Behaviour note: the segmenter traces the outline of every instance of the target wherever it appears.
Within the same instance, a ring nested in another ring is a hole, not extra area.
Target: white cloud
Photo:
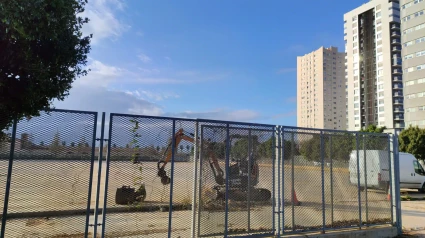
[[[155,68],[153,69],[149,69],[138,67],[139,70],[144,74],[156,74],[160,73],[160,70]]]
[[[140,98],[149,100],[160,101],[172,98],[177,98],[181,97],[177,94],[173,93],[157,92],[142,90],[136,90],[132,91],[126,91],[127,94],[136,96]]]
[[[106,65],[99,61],[95,60],[94,60],[87,66],[90,70],[87,76],[83,77],[80,78],[75,81],[74,85],[83,85],[98,86],[105,87],[125,73],[125,70],[123,69],[112,66]]]
[[[142,53],[143,54],[139,54],[138,57],[142,62],[147,63],[151,61],[152,61],[151,58],[146,55]]]
[[[131,95],[121,91],[109,90],[104,87],[96,87],[92,85],[89,86],[77,85],[71,89],[70,94],[64,101],[56,102],[54,104],[56,108],[72,109],[77,110],[83,110],[101,112],[130,113],[136,114],[153,115],[157,116],[163,114],[163,110],[162,107],[156,104],[140,98],[134,95]]]
[[[85,10],[81,15],[83,17],[87,17],[90,19],[89,23],[85,24],[82,30],[84,35],[89,35],[93,33],[92,44],[97,44],[103,39],[117,39],[123,32],[127,31],[130,27],[119,20],[116,16],[116,10],[123,11],[125,7],[124,2],[117,0],[90,0],[88,4],[86,5]]]
[[[198,112],[188,111],[180,113],[167,113],[168,116],[172,116],[184,118],[190,118],[211,119],[215,120],[236,121],[252,121],[260,118],[260,114],[258,112],[251,110],[243,109],[245,110],[238,110],[220,109],[216,109],[214,110],[203,112]]]

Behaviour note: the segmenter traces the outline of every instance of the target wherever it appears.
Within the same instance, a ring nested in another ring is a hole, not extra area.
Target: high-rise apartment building
[[[405,120],[406,127],[411,126],[409,125],[425,128],[425,13],[425,0],[400,0],[401,15],[402,49],[403,68],[404,98]]]
[[[345,60],[347,87],[347,130],[358,130],[372,124],[379,126],[385,126],[388,130],[392,130],[404,127],[402,70],[400,23],[400,10],[399,1],[385,0],[372,0],[349,12],[344,15],[344,35],[346,55]]]
[[[336,129],[345,130],[345,91],[344,68],[344,53],[339,52],[336,47],[326,48],[322,47],[317,50],[306,55],[297,57],[297,125],[300,127],[305,127],[331,129]]]

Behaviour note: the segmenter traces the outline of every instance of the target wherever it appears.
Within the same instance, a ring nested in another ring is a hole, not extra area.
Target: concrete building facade
[[[399,1],[383,0],[372,0],[345,14],[344,15],[344,35],[346,56],[345,61],[347,89],[347,129],[357,131],[372,124],[382,127],[384,126],[391,130],[404,127],[403,89],[402,78],[402,67],[400,25],[400,8]]]
[[[404,97],[405,119],[406,127],[411,126],[409,125],[425,128],[425,13],[425,0],[400,0],[401,16],[401,30],[403,69]]]
[[[345,101],[344,61],[344,52],[338,52],[337,47],[332,47],[326,48],[322,47],[317,50],[306,55],[297,57],[297,126],[302,127],[306,127],[328,129],[337,129],[344,130],[346,122],[345,111],[345,103],[340,103]]]

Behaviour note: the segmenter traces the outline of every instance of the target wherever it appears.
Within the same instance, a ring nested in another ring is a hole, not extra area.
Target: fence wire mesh
[[[92,236],[93,226],[98,226],[97,237],[197,237],[271,235],[281,233],[292,233],[391,223],[393,217],[389,189],[391,162],[390,139],[389,135],[322,130],[231,122],[154,117],[136,115],[110,114],[108,129],[103,149],[96,142],[97,113],[57,110],[26,121],[18,122],[17,129],[7,219],[6,237],[70,237]],[[2,207],[5,199],[6,179],[11,139],[0,141],[0,198]],[[100,198],[98,205],[98,224],[94,224],[93,211],[97,192]],[[104,157],[94,164],[94,158],[101,149]],[[11,133],[10,129],[1,133]]]
[[[272,233],[274,224],[273,219],[274,208],[272,203],[273,183],[274,178],[272,172],[274,164],[274,131],[272,127],[246,126],[235,124],[221,124],[203,123],[201,127],[201,166],[202,172],[200,185],[201,197],[198,228],[200,236],[213,236]]]
[[[88,195],[90,191],[91,171],[94,156],[93,151],[96,117],[97,113],[83,113],[64,111],[52,111],[27,120],[20,121],[17,125],[14,155],[7,215],[7,226],[5,230],[5,237],[52,237],[76,235],[84,236],[87,228],[88,215]]]

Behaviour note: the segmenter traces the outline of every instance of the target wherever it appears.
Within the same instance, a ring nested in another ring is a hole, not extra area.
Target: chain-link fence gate
[[[2,208],[2,224],[1,237],[65,237],[69,234],[74,234],[82,237],[88,233],[89,217],[91,206],[90,200],[92,180],[92,172],[95,153],[95,140],[97,121],[97,112],[89,112],[62,110],[53,110],[36,117],[15,123],[10,131],[6,131],[1,134],[9,134],[0,143],[0,159],[1,175],[0,196]]]
[[[54,110],[27,121],[21,121],[10,130],[10,136],[0,144],[0,165],[3,184],[0,197],[3,206],[2,221],[2,232],[8,237],[169,237],[277,236],[310,231],[323,231],[352,227],[362,228],[383,225],[400,227],[400,207],[397,180],[398,162],[397,137],[391,135],[303,128],[221,121],[143,116],[111,113],[108,121],[103,112],[101,121],[97,123],[97,113],[60,110]]]

